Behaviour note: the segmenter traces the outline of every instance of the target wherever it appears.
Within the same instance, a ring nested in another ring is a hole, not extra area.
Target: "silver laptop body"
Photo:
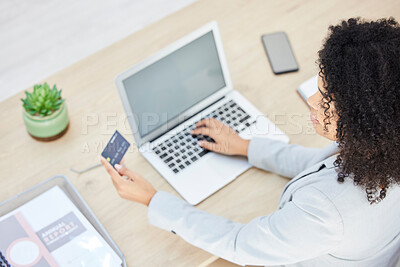
[[[237,91],[233,90],[232,84],[220,36],[216,22],[211,22],[129,69],[116,78],[117,87],[138,147],[140,152],[182,197],[194,206],[233,180],[250,167],[246,158],[235,156],[226,156],[205,150],[197,145],[198,140],[214,141],[208,137],[204,136],[191,136],[190,132],[196,122],[206,117],[212,117],[217,118],[235,129],[241,137],[248,139],[255,135],[282,140],[288,142],[289,138]]]

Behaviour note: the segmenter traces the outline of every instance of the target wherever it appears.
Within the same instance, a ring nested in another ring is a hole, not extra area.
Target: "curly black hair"
[[[330,105],[333,104],[338,118],[336,136],[340,151],[334,164],[338,170],[338,182],[342,182],[346,179],[352,179],[356,185],[365,189],[370,204],[377,203],[385,198],[388,188],[393,185],[400,184],[400,28],[398,23],[394,18],[382,19],[375,21],[366,21],[359,18],[352,18],[342,22],[338,25],[329,27],[329,33],[323,45],[322,49],[318,52],[319,58],[317,62],[320,69],[319,75],[323,78],[325,91],[323,95],[323,103],[325,118],[325,130],[331,116]]]

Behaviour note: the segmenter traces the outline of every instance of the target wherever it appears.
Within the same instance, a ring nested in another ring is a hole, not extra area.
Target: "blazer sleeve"
[[[248,160],[250,164],[264,170],[270,171],[289,178],[292,178],[309,167],[325,159],[338,151],[337,143],[334,142],[329,146],[325,148],[307,148],[299,145],[283,143],[282,141],[266,138],[255,137],[251,139],[248,150]]]
[[[343,234],[343,228],[341,216],[331,201],[321,192],[317,189],[310,187],[298,190],[292,201],[288,203],[281,209],[269,215],[256,218],[246,224],[237,223],[225,218],[209,214],[194,207],[182,200],[164,192],[158,192],[153,198],[149,206],[148,217],[150,224],[177,234],[191,244],[229,261],[242,265],[276,265],[293,263],[313,258],[327,253],[340,242]]]

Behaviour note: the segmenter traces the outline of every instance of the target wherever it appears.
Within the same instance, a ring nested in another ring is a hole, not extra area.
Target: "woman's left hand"
[[[144,205],[148,206],[152,198],[157,192],[151,184],[140,175],[118,164],[115,165],[115,170],[112,166],[105,158],[100,156],[101,163],[105,168],[112,179],[113,184],[121,198],[144,204]],[[122,176],[128,177],[126,178]]]

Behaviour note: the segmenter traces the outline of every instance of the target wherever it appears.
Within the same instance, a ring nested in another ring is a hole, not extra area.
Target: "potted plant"
[[[23,103],[23,117],[28,133],[35,139],[43,141],[49,141],[54,140],[62,136],[68,130],[69,120],[67,107],[61,95],[61,90],[57,89],[55,84],[51,90],[47,83],[44,84],[34,85],[32,94],[26,91],[25,90],[26,98],[21,100]]]

